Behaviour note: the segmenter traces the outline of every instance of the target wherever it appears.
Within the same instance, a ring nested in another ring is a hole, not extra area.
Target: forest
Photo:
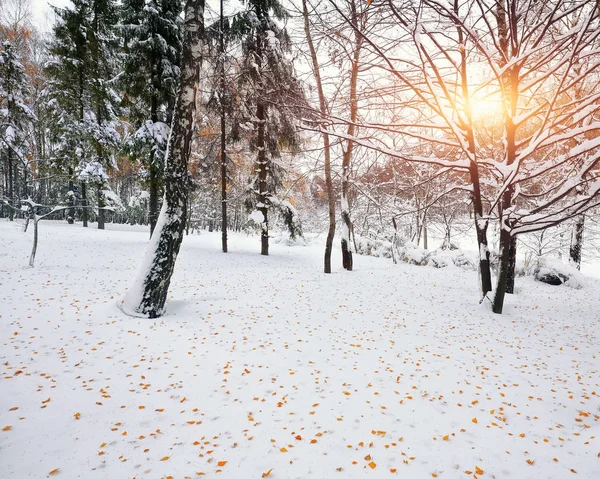
[[[178,218],[157,248],[177,254],[182,231],[222,231],[222,251],[227,252],[227,231],[261,231],[261,254],[268,255],[270,231],[285,228],[292,239],[306,232],[327,232],[323,271],[330,273],[332,244],[337,230],[341,242],[343,268],[353,270],[353,254],[373,252],[409,261],[417,247],[416,262],[428,262],[428,249],[457,249],[455,234],[474,238],[482,299],[493,290],[493,312],[502,313],[505,294],[514,291],[518,252],[525,250],[529,272],[539,273],[548,255],[565,259],[579,270],[584,249],[593,259],[597,253],[600,143],[599,35],[597,1],[418,1],[331,1],[320,4],[260,0],[224,5],[191,2],[195,18],[185,16],[182,1],[76,1],[64,8],[53,7],[54,23],[48,36],[34,28],[29,0],[3,0],[0,68],[2,217],[43,217],[105,228],[106,222],[148,225],[152,235],[164,200],[166,217]],[[568,272],[553,272],[544,279],[561,283],[569,279]],[[156,316],[165,304],[155,293],[149,311]],[[431,235],[443,237],[442,244],[431,245]],[[172,264],[158,275],[170,279]]]
[[[228,479],[481,478],[599,478],[600,463],[600,0],[57,0],[44,24],[39,15],[45,0],[0,0],[0,477],[162,478],[223,477]]]

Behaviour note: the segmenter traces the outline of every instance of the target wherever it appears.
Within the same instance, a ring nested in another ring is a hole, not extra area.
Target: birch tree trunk
[[[326,125],[322,123],[321,127],[324,147],[324,169],[327,195],[328,199],[329,222],[329,226],[325,249],[324,260],[324,273],[331,273],[331,262],[332,246],[335,233],[335,201],[331,173],[331,152],[329,135],[326,130]],[[310,31],[309,16],[307,5],[307,0],[303,0],[304,29],[311,57],[313,72],[318,91],[321,119],[324,123],[327,115],[327,107],[326,100],[323,89],[319,65],[316,50],[313,43],[312,36]]]
[[[341,213],[342,223],[341,243],[342,253],[342,262],[344,269],[351,271],[353,268],[353,260],[350,242],[350,234],[352,226],[350,216],[348,196],[349,191],[350,169],[350,165],[354,144],[353,140],[347,140],[343,151],[342,164]],[[355,0],[351,0],[350,6],[351,10],[351,20],[354,30],[354,51],[352,59],[350,82],[350,115],[347,133],[348,137],[353,137],[356,133],[356,123],[358,112],[358,106],[357,89],[359,62],[363,38],[359,31],[358,20],[358,13]]]
[[[572,235],[570,247],[570,260],[575,266],[579,270],[581,266],[581,261],[583,240],[583,236],[585,220],[585,215],[581,214],[583,215],[578,216],[574,225]]]
[[[143,263],[133,286],[128,292],[123,302],[123,311],[129,314],[140,315],[152,318],[160,317],[164,313],[167,295],[176,260],[181,244],[186,221],[189,184],[188,173],[188,162],[192,144],[194,119],[196,107],[197,87],[201,63],[204,34],[204,14],[205,0],[187,0],[184,11],[184,36],[180,84],[166,156],[165,167],[165,193],[163,205]]]

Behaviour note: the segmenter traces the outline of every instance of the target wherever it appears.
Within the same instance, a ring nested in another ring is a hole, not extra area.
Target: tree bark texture
[[[514,294],[514,288],[516,269],[517,240],[516,236],[512,236],[509,245],[509,253],[507,274],[506,285],[506,294]]]
[[[85,181],[81,181],[81,199],[82,215],[82,219],[83,227],[88,227],[88,220],[87,197],[87,184]]]
[[[342,252],[342,264],[345,269],[351,271],[353,268],[353,260],[350,242],[350,234],[352,226],[350,215],[348,195],[349,191],[350,169],[350,165],[354,144],[353,140],[347,140],[343,151],[342,162],[341,214],[342,224],[341,244]],[[363,38],[358,29],[358,14],[355,0],[352,0],[350,5],[351,11],[351,18],[354,28],[354,51],[352,59],[350,82],[350,116],[347,131],[347,135],[351,137],[355,136],[356,132],[355,126],[358,112],[358,103],[357,90],[359,63]]]
[[[224,0],[220,0],[220,79],[220,93],[221,113],[220,136],[221,146],[220,150],[221,170],[221,214],[222,250],[224,253],[228,252],[227,235],[227,167],[226,144],[226,133],[225,129],[226,125],[225,87],[225,59],[224,36]]]
[[[155,229],[159,213],[158,206],[159,198],[158,200],[159,192],[159,180],[157,172],[155,166],[151,164],[150,167],[149,190],[148,220],[150,225],[150,235],[151,237]]]
[[[324,273],[331,273],[331,258],[333,241],[335,234],[335,200],[331,172],[331,156],[330,139],[325,122],[327,117],[327,107],[326,98],[324,93],[316,49],[315,49],[310,30],[309,18],[309,14],[307,6],[307,0],[303,0],[303,6],[304,28],[312,63],[312,67],[318,91],[320,112],[322,124],[321,126],[324,148],[324,169],[327,195],[328,199],[329,226],[325,249],[324,260]]]
[[[97,183],[96,187],[98,210],[98,229],[105,229],[105,209],[104,211],[105,204],[105,200],[103,191],[103,187],[102,183]]]
[[[8,163],[8,173],[9,201],[11,206],[14,206],[15,201],[14,194],[14,164],[12,154],[12,150],[9,146],[7,155]],[[14,216],[14,210],[11,208],[9,208],[9,220],[13,222]]]
[[[260,99],[256,109],[257,127],[257,141],[256,143],[258,151],[257,162],[257,167],[259,194],[259,205],[258,209],[263,215],[263,222],[261,226],[261,255],[269,255],[268,202],[267,176],[268,172],[268,161],[265,149],[265,106]]]
[[[583,243],[583,238],[585,219],[585,215],[581,215],[577,217],[577,218],[575,223],[573,227],[572,235],[570,247],[570,260],[575,266],[579,270],[581,266],[582,251]]]
[[[74,172],[72,167],[70,167],[68,172],[69,176],[69,181],[68,185],[69,191],[69,196],[68,201],[69,207],[67,211],[67,220],[68,224],[74,224],[75,208],[74,180]]]
[[[124,311],[153,318],[159,317],[164,313],[167,295],[177,256],[180,249],[186,222],[189,185],[188,170],[188,162],[191,150],[197,94],[197,87],[202,59],[202,51],[204,35],[204,14],[205,0],[187,0],[184,11],[184,36],[180,83],[166,158],[165,173],[165,193],[164,200],[155,231],[149,244],[144,263],[136,281],[123,304]]]

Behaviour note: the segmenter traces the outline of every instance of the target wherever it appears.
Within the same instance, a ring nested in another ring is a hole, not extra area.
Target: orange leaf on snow
[[[19,407],[17,406],[10,408],[9,411],[14,411],[19,409]]]
[[[475,416],[472,420],[473,423],[477,424],[478,422],[477,418]]]
[[[161,461],[166,461],[170,459],[170,456],[164,456],[164,457],[159,460]]]
[[[227,462],[228,461],[220,461],[216,464],[220,467],[224,466]]]
[[[8,431],[12,429],[12,426],[8,425],[4,427],[3,426],[2,431]]]
[[[61,468],[57,468],[52,470],[47,474],[51,475],[55,475],[60,469]]]
[[[282,447],[281,449],[280,447],[280,452],[284,453],[289,451],[284,447]]]
[[[317,440],[315,439],[311,439],[310,443],[312,444],[317,443]]]
[[[483,475],[484,473],[484,471],[478,466],[476,466],[475,471],[476,474],[479,475]]]
[[[395,468],[391,468],[390,471],[392,473],[394,473],[398,470]]]
[[[273,469],[272,468],[267,471],[268,472],[263,472],[261,477],[263,478],[268,477],[269,477]]]
[[[442,439],[445,441],[448,441],[449,439],[449,435],[444,435]]]
[[[371,461],[368,465],[371,469],[375,469],[376,467],[376,463],[375,463]]]

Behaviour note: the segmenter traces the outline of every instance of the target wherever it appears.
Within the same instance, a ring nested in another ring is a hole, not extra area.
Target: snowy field
[[[272,246],[272,257],[259,256],[259,238],[232,235],[229,255],[221,254],[219,233],[186,236],[172,285],[168,314],[159,321],[125,317],[116,306],[134,274],[148,238],[146,230],[111,225],[104,231],[42,221],[36,268],[27,268],[32,234],[4,220],[0,224],[0,478],[149,478],[220,477],[229,479],[356,478],[600,478],[600,280],[589,278],[583,290],[549,286],[519,277],[516,295],[508,297],[504,316],[492,315],[487,304],[478,305],[476,273],[450,267],[440,270],[357,256],[354,273],[342,272],[336,249],[334,275],[321,274],[322,246]]]

